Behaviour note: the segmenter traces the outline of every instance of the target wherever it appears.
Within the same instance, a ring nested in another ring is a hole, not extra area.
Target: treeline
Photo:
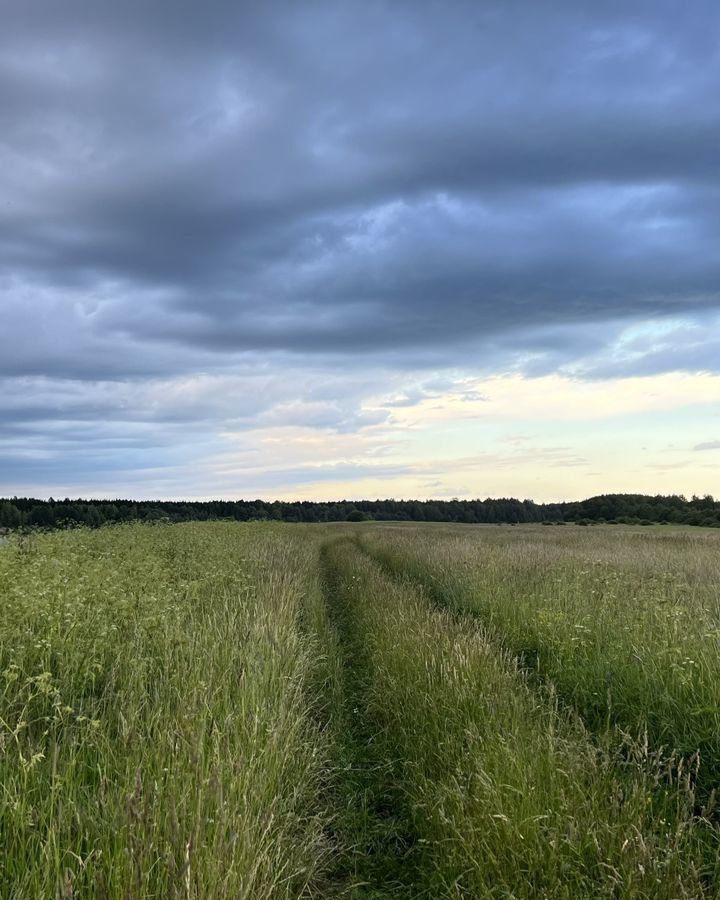
[[[0,501],[0,528],[54,528],[78,525],[97,526],[134,520],[182,522],[215,519],[230,519],[238,521],[269,520],[292,522],[324,522],[376,520],[447,522],[472,524],[571,523],[588,525],[597,523],[638,524],[670,523],[720,527],[720,503],[711,496],[698,497],[622,494],[608,494],[581,501],[539,504],[532,501],[509,498],[477,500],[376,500],[325,502],[301,501],[292,502],[253,500],[189,502],[175,501],[90,500],[14,498]]]

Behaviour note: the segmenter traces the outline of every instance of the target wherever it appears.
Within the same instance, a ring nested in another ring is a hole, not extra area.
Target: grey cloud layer
[[[466,348],[501,344],[508,359],[525,340],[554,357],[552,334],[573,324],[600,334],[620,319],[690,316],[718,307],[720,224],[720,57],[716,44],[720,11],[715,3],[359,3],[65,3],[40,1],[11,8],[0,41],[0,300],[8,340],[0,364],[3,373],[91,378],[170,374],[228,366],[245,353],[386,355],[447,361]]]
[[[373,457],[398,410],[450,390],[463,372],[564,372],[587,378],[717,368],[720,360],[720,52],[720,8],[715,2],[528,0],[493,3],[396,0],[249,3],[226,0],[124,0],[13,0],[4,7],[0,32],[0,486],[6,492],[65,486],[175,494],[191,482],[200,461],[223,456],[227,433],[249,435],[210,487],[221,494],[245,466],[258,486],[402,474],[404,467],[382,466]],[[259,433],[287,426],[319,430],[331,440],[376,434],[354,462],[319,470],[311,457],[265,471]]]

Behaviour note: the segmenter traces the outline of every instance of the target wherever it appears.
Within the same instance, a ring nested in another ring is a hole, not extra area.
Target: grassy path
[[[333,542],[322,547],[320,555],[320,579],[327,623],[332,634],[325,633],[325,645],[333,647],[336,666],[336,684],[333,708],[333,728],[336,736],[335,757],[337,776],[335,786],[337,818],[334,824],[336,845],[339,849],[331,875],[337,894],[360,898],[408,898],[418,896],[413,885],[413,859],[416,842],[403,807],[403,791],[398,782],[397,761],[384,755],[376,739],[378,724],[369,708],[368,696],[372,679],[371,665],[352,601],[348,595],[343,543]]]

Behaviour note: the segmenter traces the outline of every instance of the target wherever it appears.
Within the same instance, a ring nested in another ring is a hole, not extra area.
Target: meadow
[[[541,898],[720,898],[720,817],[715,796],[720,777],[720,532],[705,529],[559,526],[355,525],[207,522],[176,524],[134,524],[16,536],[0,548],[0,893],[2,898]]]

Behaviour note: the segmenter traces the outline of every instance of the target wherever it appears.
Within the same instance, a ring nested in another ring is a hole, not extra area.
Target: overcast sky
[[[512,495],[542,499],[571,499],[609,491],[720,493],[720,3],[592,0],[239,2],[166,0],[12,0],[4,5],[0,33],[0,495],[68,496],[336,498]]]

